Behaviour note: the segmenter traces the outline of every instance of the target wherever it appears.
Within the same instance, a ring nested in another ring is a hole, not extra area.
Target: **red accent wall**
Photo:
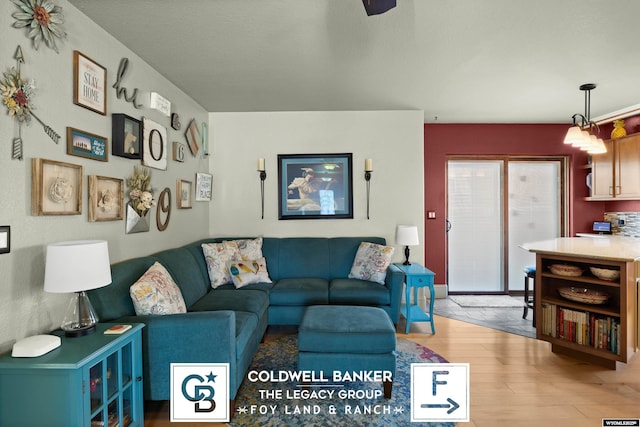
[[[569,235],[573,236],[578,232],[590,232],[593,220],[603,219],[604,210],[613,211],[621,202],[588,202],[583,199],[589,194],[584,180],[588,171],[581,167],[587,163],[587,157],[584,152],[562,143],[568,127],[566,124],[424,124],[425,205],[425,218],[427,218],[426,211],[436,211],[436,219],[425,219],[425,265],[436,273],[436,284],[447,283],[446,270],[446,260],[447,252],[445,227],[446,213],[446,156],[451,155],[569,155]]]

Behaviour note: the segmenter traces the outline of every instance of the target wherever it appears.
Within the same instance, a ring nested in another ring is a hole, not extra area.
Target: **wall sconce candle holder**
[[[372,159],[366,159],[365,162],[365,172],[364,176],[366,183],[366,188],[367,210],[367,219],[370,219],[370,182],[372,175],[373,170],[372,163]]]
[[[261,188],[261,219],[264,219],[264,182],[266,179],[267,173],[266,175],[265,166],[265,159],[261,157],[258,161],[258,165],[257,170],[259,172],[259,176]]]

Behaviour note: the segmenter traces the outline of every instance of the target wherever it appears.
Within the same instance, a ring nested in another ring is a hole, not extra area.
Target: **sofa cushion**
[[[203,254],[207,264],[211,287],[215,289],[219,286],[231,282],[231,277],[226,266],[227,261],[236,260],[241,260],[241,255],[236,246],[235,250],[232,245],[226,245],[223,243],[210,243],[208,244],[202,244]]]
[[[235,313],[236,325],[236,360],[240,360],[244,358],[246,351],[255,351],[255,332],[258,326],[258,318],[252,313],[238,311]]]
[[[387,268],[391,262],[392,257],[395,249],[393,247],[366,242],[362,242],[359,247],[350,272],[348,277],[371,281],[384,284]]]
[[[129,292],[131,284],[138,280],[153,263],[156,262],[156,257],[146,256],[119,262],[111,265],[111,269],[112,283],[108,286],[88,291],[89,298],[94,308],[99,316],[100,321],[105,322],[127,316],[135,316],[135,310]]]
[[[272,279],[277,278],[298,278],[311,277],[329,279],[330,269],[329,270],[330,261],[328,239],[324,238],[282,238],[280,244],[278,258],[278,276],[271,276]]]
[[[253,313],[260,317],[267,311],[269,303],[268,295],[265,292],[257,290],[244,290],[240,291],[233,289],[217,289],[210,292],[205,296],[189,308],[189,311],[210,311],[229,310]]]
[[[197,301],[209,291],[210,287],[208,275],[203,275],[198,261],[188,249],[182,247],[162,251],[155,254],[154,255],[169,272],[180,289],[187,308]],[[202,248],[199,256],[202,258]]]
[[[229,261],[227,263],[227,268],[231,277],[235,287],[239,289],[253,283],[271,283],[266,266],[266,262],[264,258],[261,258],[253,260]]]
[[[329,279],[342,278],[347,278],[350,272],[360,244],[364,241],[385,246],[386,242],[384,238],[376,237],[335,237],[328,239],[330,259],[329,267],[331,272]]]
[[[282,279],[277,281],[269,292],[269,296],[270,304],[282,306],[304,306],[316,304],[328,304],[328,281],[320,278],[290,278],[288,279]]]
[[[230,241],[226,240],[222,243],[226,245],[232,250],[237,249],[240,253],[243,260],[254,260],[259,259],[263,257],[262,248],[263,240],[262,236],[254,239],[238,239]]]
[[[386,286],[370,281],[355,279],[335,279],[331,281],[329,288],[329,303],[360,305],[390,305],[390,295],[389,290]]]
[[[186,306],[180,291],[167,270],[159,262],[155,262],[130,288],[130,295],[137,315],[161,315],[182,313],[186,313]]]
[[[383,309],[372,307],[327,305],[308,307],[299,328],[298,348],[300,352],[343,353],[346,357],[346,353],[383,354],[395,351],[396,347],[396,333],[395,328],[389,317]]]

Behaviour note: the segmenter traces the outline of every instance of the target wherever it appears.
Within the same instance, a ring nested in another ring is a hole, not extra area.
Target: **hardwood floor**
[[[410,335],[398,332],[398,336],[410,339],[430,348],[452,362],[470,363],[470,410],[471,422],[457,424],[462,427],[528,427],[551,426],[574,427],[601,427],[603,418],[640,418],[640,355],[636,355],[629,364],[619,364],[617,371],[610,370],[552,353],[548,343],[443,317],[435,316],[437,334],[431,336],[428,323],[413,323]],[[169,402],[145,402],[145,427],[169,427]],[[208,424],[198,423],[180,423],[181,426],[199,427]],[[404,320],[401,320],[397,330],[404,331]],[[226,424],[212,424],[220,427]]]

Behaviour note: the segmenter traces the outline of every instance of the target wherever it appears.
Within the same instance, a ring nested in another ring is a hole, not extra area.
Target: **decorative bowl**
[[[602,280],[610,281],[617,280],[620,276],[620,271],[618,270],[594,267],[590,267],[590,270],[593,275]]]
[[[549,266],[550,271],[555,275],[575,277],[583,275],[584,270],[579,267],[574,265],[562,264],[554,264]]]
[[[609,298],[608,294],[604,292],[583,288],[568,287],[563,288],[559,288],[558,293],[563,297],[569,300],[582,303],[589,304],[602,304],[606,303]]]

